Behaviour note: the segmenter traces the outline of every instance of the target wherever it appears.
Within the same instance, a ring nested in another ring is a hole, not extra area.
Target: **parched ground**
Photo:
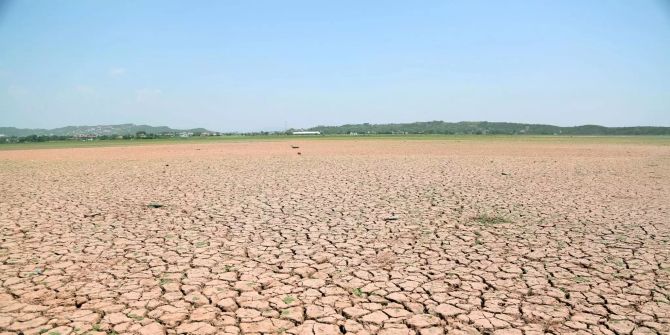
[[[304,140],[293,142],[212,143],[101,148],[0,151],[0,334],[77,334],[379,334],[670,334],[670,147],[666,144],[624,144],[583,141],[435,141],[359,140],[316,141]]]

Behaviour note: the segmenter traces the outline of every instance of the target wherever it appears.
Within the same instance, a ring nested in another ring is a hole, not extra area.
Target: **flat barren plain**
[[[583,140],[294,140],[270,142],[218,142],[139,146],[0,151],[0,334],[51,335],[90,334],[381,334],[670,334],[670,144]]]

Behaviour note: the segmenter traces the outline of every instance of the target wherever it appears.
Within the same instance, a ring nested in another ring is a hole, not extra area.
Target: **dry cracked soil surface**
[[[0,334],[94,335],[131,334],[423,334],[670,334],[670,145],[505,141],[299,140],[295,141],[185,144],[95,148],[0,151]]]

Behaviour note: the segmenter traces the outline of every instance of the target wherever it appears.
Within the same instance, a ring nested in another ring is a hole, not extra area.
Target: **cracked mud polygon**
[[[670,334],[670,149],[668,145],[555,141],[504,141],[298,140],[290,142],[207,143],[99,148],[0,151],[0,334],[96,335],[129,334],[509,334]]]

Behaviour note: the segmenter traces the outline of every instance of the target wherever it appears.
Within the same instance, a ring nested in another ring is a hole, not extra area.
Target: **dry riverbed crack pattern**
[[[428,334],[670,334],[670,149],[669,145],[501,141],[476,141],[326,140],[316,141],[188,144],[101,148],[0,151],[0,334],[95,335],[130,334],[378,334],[383,335]]]

